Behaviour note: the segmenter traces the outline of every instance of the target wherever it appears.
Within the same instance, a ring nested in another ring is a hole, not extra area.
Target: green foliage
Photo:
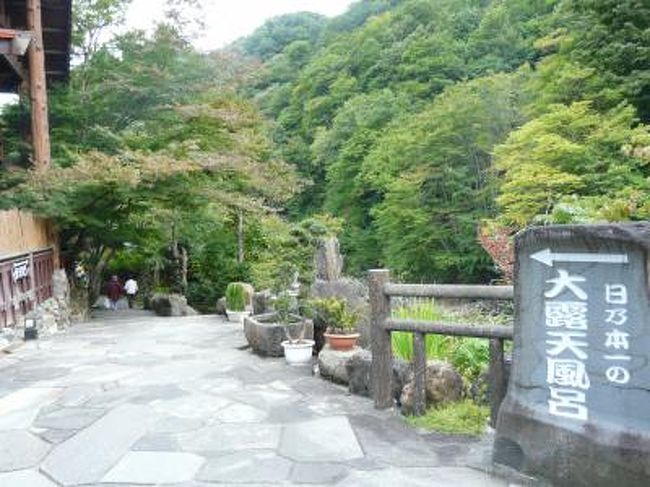
[[[327,327],[329,333],[340,334],[350,334],[355,333],[359,317],[357,312],[350,310],[345,300],[338,298],[322,298],[313,300],[312,305],[317,316]]]
[[[246,304],[246,293],[244,288],[241,283],[229,283],[227,287],[225,292],[226,302],[227,309],[233,311],[239,312],[245,310]]]
[[[633,108],[623,106],[603,114],[594,110],[589,102],[577,102],[570,105],[551,105],[548,112],[511,133],[506,142],[495,150],[495,168],[501,172],[500,193],[497,200],[502,210],[499,219],[506,225],[522,226],[532,223],[607,221],[644,219],[648,217],[648,200],[642,195],[648,193],[648,164],[650,160],[634,149],[650,145],[650,130],[645,126],[636,124]],[[636,192],[639,196],[630,198]]]
[[[436,408],[429,409],[424,416],[418,417],[409,417],[407,420],[410,424],[416,427],[434,431],[445,434],[460,434],[478,436],[482,434],[486,428],[489,415],[489,408],[486,406],[480,406],[468,399],[462,401],[443,405]]]
[[[280,293],[274,301],[273,305],[278,323],[282,323],[287,324],[291,322],[291,315],[297,311],[296,306],[297,302],[296,298],[292,296],[287,293]]]

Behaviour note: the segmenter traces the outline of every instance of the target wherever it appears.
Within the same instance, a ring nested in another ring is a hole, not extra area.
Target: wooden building
[[[47,99],[47,89],[57,83],[66,82],[69,75],[71,31],[71,0],[0,0],[0,93],[15,93],[30,99],[31,113],[31,129],[29,138],[32,146],[32,164],[35,171],[46,171],[51,163]],[[16,211],[0,212],[0,328],[14,326],[21,323],[22,317],[37,304],[51,296],[51,275],[59,265],[56,233],[49,222],[28,213]]]

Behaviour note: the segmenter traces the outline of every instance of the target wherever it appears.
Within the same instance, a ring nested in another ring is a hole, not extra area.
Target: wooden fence
[[[393,407],[392,387],[393,373],[393,361],[391,335],[393,331],[413,332],[414,406],[414,414],[419,415],[424,414],[426,406],[425,376],[426,372],[426,359],[425,338],[426,334],[435,334],[451,336],[474,337],[489,339],[490,361],[489,367],[490,389],[491,425],[495,425],[499,407],[505,395],[507,383],[505,374],[504,353],[504,341],[513,339],[513,325],[471,325],[403,319],[395,319],[391,317],[391,297],[418,297],[441,298],[497,300],[513,300],[513,286],[398,284],[390,283],[390,274],[388,270],[370,270],[369,275],[371,317],[371,339],[372,351],[371,384],[375,407],[379,409]]]

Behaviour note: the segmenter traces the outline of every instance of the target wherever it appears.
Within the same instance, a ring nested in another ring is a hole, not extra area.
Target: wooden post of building
[[[414,392],[413,411],[415,416],[421,416],[425,414],[426,410],[426,370],[427,366],[426,353],[426,335],[421,332],[413,332],[413,354],[414,376]]]
[[[389,281],[390,275],[388,270],[370,270],[369,275],[369,292],[371,316],[371,345],[372,351],[371,374],[371,386],[375,408],[380,409],[390,408],[393,404],[392,391],[392,349],[390,332],[385,329],[384,325],[390,313],[390,298],[384,293],[384,287]]]
[[[47,101],[47,92],[45,62],[45,58],[43,42],[41,0],[27,0],[27,27],[33,37],[28,50],[29,70],[29,84],[30,88],[33,159],[34,167],[38,171],[46,170],[50,164],[50,146]]]

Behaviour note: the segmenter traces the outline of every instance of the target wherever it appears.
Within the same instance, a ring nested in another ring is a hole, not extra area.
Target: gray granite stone
[[[70,485],[97,482],[147,430],[147,420],[150,413],[148,409],[142,406],[124,405],[115,409],[86,429],[54,448],[42,465],[42,470],[53,479],[64,485]]]
[[[311,420],[306,422],[289,424],[285,426],[282,436],[280,451],[282,455],[297,461],[310,462],[338,462],[363,457],[363,453],[349,422],[346,417],[339,416]]]
[[[173,435],[167,434],[149,434],[139,439],[130,449],[134,451],[160,451],[167,452],[180,451],[180,446],[178,440]]]
[[[164,484],[186,482],[192,480],[198,470],[204,462],[203,458],[195,454],[174,452],[128,452],[101,480],[108,483],[158,484]]]
[[[390,468],[381,470],[355,471],[336,485],[342,487],[366,487],[389,486],[428,487],[473,486],[479,487],[507,487],[508,483],[499,479],[495,479],[484,473],[467,468],[449,467],[442,467],[438,468]]]
[[[199,480],[229,484],[246,484],[257,482],[270,484],[281,483],[288,478],[291,468],[291,462],[270,451],[244,451],[222,456],[208,461],[196,477]]]
[[[81,429],[91,424],[101,417],[106,411],[102,409],[86,408],[61,408],[45,413],[39,414],[33,425],[38,428],[72,430],[76,430]]]
[[[154,423],[151,429],[152,432],[159,433],[179,433],[197,430],[204,426],[205,422],[200,419],[185,418],[174,416],[167,416]]]
[[[57,487],[55,483],[50,480],[36,471],[32,470],[20,470],[14,472],[0,473],[0,485],[3,487]]]
[[[263,410],[246,404],[239,403],[235,403],[217,411],[213,417],[225,423],[258,423],[263,421],[267,417],[267,413]]]
[[[344,478],[348,474],[349,470],[344,465],[338,464],[316,463],[299,463],[294,466],[291,475],[291,481],[300,484],[332,484]]]
[[[179,440],[182,448],[187,451],[203,452],[248,450],[255,449],[275,449],[279,445],[281,428],[279,425],[263,424],[224,424],[205,428],[195,432],[180,435]]]
[[[0,431],[0,472],[9,472],[15,470],[25,469],[33,467],[39,464],[42,459],[49,451],[50,445],[41,439],[33,435],[26,431],[18,430],[14,431]]]

